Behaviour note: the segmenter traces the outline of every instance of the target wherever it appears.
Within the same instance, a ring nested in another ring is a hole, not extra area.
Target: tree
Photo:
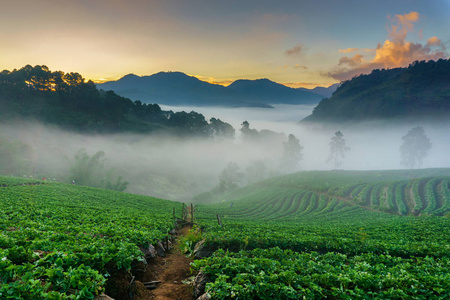
[[[71,164],[70,170],[71,178],[76,184],[102,188],[120,191],[123,191],[127,188],[128,182],[122,180],[121,175],[114,179],[114,169],[105,169],[105,154],[103,151],[99,151],[91,157],[88,155],[84,149],[80,149],[74,156],[74,160]]]
[[[188,113],[184,111],[180,111],[182,112],[177,112],[172,115],[169,120],[169,125],[175,129],[177,133],[183,136],[191,136],[206,137],[210,135],[209,127],[208,123],[203,115],[194,111]]]
[[[283,156],[281,162],[281,166],[282,170],[289,172],[297,169],[298,166],[303,157],[302,151],[303,147],[300,145],[299,140],[293,134],[289,134],[287,142],[283,142]]]
[[[225,169],[223,169],[219,175],[219,191],[222,193],[226,192],[226,191],[238,188],[244,176],[244,175],[240,170],[239,166],[234,162],[230,162]]]
[[[9,140],[5,138],[0,138],[0,174],[7,175],[13,175],[17,176],[28,175],[33,175],[32,156],[32,149],[27,145],[19,141],[15,140]]]
[[[331,138],[331,142],[329,143],[330,147],[330,154],[328,160],[327,158],[327,163],[331,161],[334,163],[335,169],[338,169],[342,163],[342,161],[345,157],[345,152],[349,151],[351,149],[350,148],[346,146],[346,144],[345,140],[341,131],[337,131],[333,137]]]
[[[250,129],[250,125],[248,121],[244,121],[241,125],[242,125],[242,128],[240,130],[242,134],[242,137],[244,141],[254,141],[258,138],[259,134],[257,130],[255,129]]]
[[[220,120],[221,119],[212,118],[210,119],[210,123],[209,125],[212,132],[212,135],[217,138],[233,139],[235,134],[235,129],[229,124]]]
[[[403,143],[400,148],[401,156],[401,165],[413,169],[417,164],[420,169],[423,160],[427,155],[432,145],[429,138],[426,135],[423,128],[420,126],[410,129],[406,135],[402,137]]]
[[[248,183],[252,183],[256,182],[261,181],[266,177],[267,168],[263,160],[255,160],[257,161],[253,161],[246,169],[246,172]]]

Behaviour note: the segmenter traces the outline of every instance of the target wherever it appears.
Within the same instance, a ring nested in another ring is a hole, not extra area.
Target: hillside
[[[106,90],[112,90],[122,96],[148,103],[154,103],[177,106],[213,106],[236,107],[261,107],[270,108],[272,104],[314,104],[319,102],[323,97],[312,92],[293,89],[266,79],[254,80],[238,80],[227,87],[208,83],[180,72],[161,72],[148,76],[137,76],[133,74],[129,74],[118,80],[104,83],[96,85],[101,89]]]
[[[287,87],[281,84],[276,83],[267,79],[260,79],[256,80],[237,80],[227,87],[227,89],[235,91],[239,93],[239,97],[241,97],[247,101],[255,103],[260,102],[267,104],[314,104],[319,102],[323,98],[319,95],[310,91],[299,90]]]
[[[227,216],[232,218],[250,216],[254,218],[258,216],[264,216],[270,219],[296,219],[322,216],[325,217],[337,207],[358,211],[371,211],[387,213],[397,215],[445,215],[450,213],[450,169],[423,169],[421,170],[375,171],[306,171],[270,179],[243,188],[227,194],[220,197],[221,201],[227,201],[221,205],[214,206],[217,212],[226,211]],[[232,211],[227,206],[230,202],[234,202]]]
[[[447,268],[450,250],[450,218],[449,169],[429,169],[412,171],[324,171],[302,172],[266,180],[221,196],[218,204],[196,205],[197,219],[203,231],[204,240],[196,248],[196,256],[203,259],[194,261],[193,268],[206,274],[211,281],[205,290],[215,299],[226,299],[230,293],[241,299],[327,299],[447,299],[450,295],[450,274]]]
[[[163,111],[158,104],[147,104],[140,101],[133,101],[110,91],[99,90],[92,81],[85,81],[81,74],[71,72],[51,71],[45,66],[32,66],[28,65],[20,69],[11,71],[5,70],[0,73],[0,116],[2,121],[38,121],[48,124],[55,125],[63,129],[87,133],[118,133],[125,132],[171,134],[186,136],[211,136],[220,131],[227,135],[234,135],[234,129],[228,124],[216,119],[209,124],[202,114],[194,112],[181,112]],[[133,80],[133,76],[127,76],[124,81]],[[175,86],[171,88],[178,90]]]
[[[418,120],[427,119],[432,120],[441,119],[446,120],[450,115],[450,60],[441,59],[437,61],[416,62],[405,68],[374,70],[368,75],[360,75],[348,81],[342,83],[330,98],[323,99],[315,108],[312,114],[304,119],[303,122],[343,122],[377,120]]]

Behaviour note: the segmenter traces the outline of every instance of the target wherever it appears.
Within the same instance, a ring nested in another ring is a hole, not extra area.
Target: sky
[[[376,1],[354,0],[238,0],[127,0],[3,0],[0,11],[0,70],[19,69],[26,65],[47,65],[50,70],[79,73],[88,79],[98,82],[118,79],[130,73],[142,76],[164,71],[180,71],[208,82],[226,85],[238,79],[254,79],[265,78],[293,87],[328,86],[376,68],[404,67],[416,60],[433,60],[450,57],[450,0],[382,0]]]

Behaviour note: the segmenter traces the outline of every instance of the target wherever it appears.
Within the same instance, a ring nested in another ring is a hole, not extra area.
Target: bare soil
[[[190,269],[190,263],[192,262],[192,258],[190,258],[181,253],[178,246],[178,243],[175,243],[174,248],[163,258],[159,257],[159,262],[155,265],[153,267],[152,273],[155,275],[156,279],[162,281],[157,288],[151,291],[151,299],[163,300],[170,299],[189,300],[193,299],[193,290],[191,285],[187,284],[183,284],[183,281],[191,276]],[[185,227],[178,232],[179,237],[185,234],[190,228],[190,227]]]
[[[135,277],[134,280],[130,273],[122,272],[113,273],[107,282],[106,293],[116,300],[149,300],[156,299],[161,300],[172,299],[189,300],[193,299],[193,293],[192,286],[188,284],[183,284],[182,281],[190,277],[190,264],[193,260],[187,257],[179,251],[177,241],[172,250],[168,251],[164,257],[157,257],[153,259],[146,265],[143,264],[134,266],[134,271]],[[145,282],[161,281],[154,290],[148,290],[144,285]],[[178,231],[177,236],[184,235],[190,228],[186,227]]]

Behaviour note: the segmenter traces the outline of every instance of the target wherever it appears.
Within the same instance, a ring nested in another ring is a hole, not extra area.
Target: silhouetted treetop
[[[25,67],[11,71],[5,70],[0,73],[0,116],[3,120],[20,118],[30,120],[35,120],[60,126],[67,129],[83,132],[95,133],[132,132],[146,133],[158,131],[183,136],[213,137],[217,135],[230,135],[234,130],[228,123],[215,121],[209,124],[203,115],[195,112],[181,112],[163,111],[158,104],[146,104],[139,101],[132,101],[111,91],[98,90],[95,84],[91,81],[87,81],[78,73],[65,73],[61,71],[50,71],[46,65],[38,66],[25,65]]]

